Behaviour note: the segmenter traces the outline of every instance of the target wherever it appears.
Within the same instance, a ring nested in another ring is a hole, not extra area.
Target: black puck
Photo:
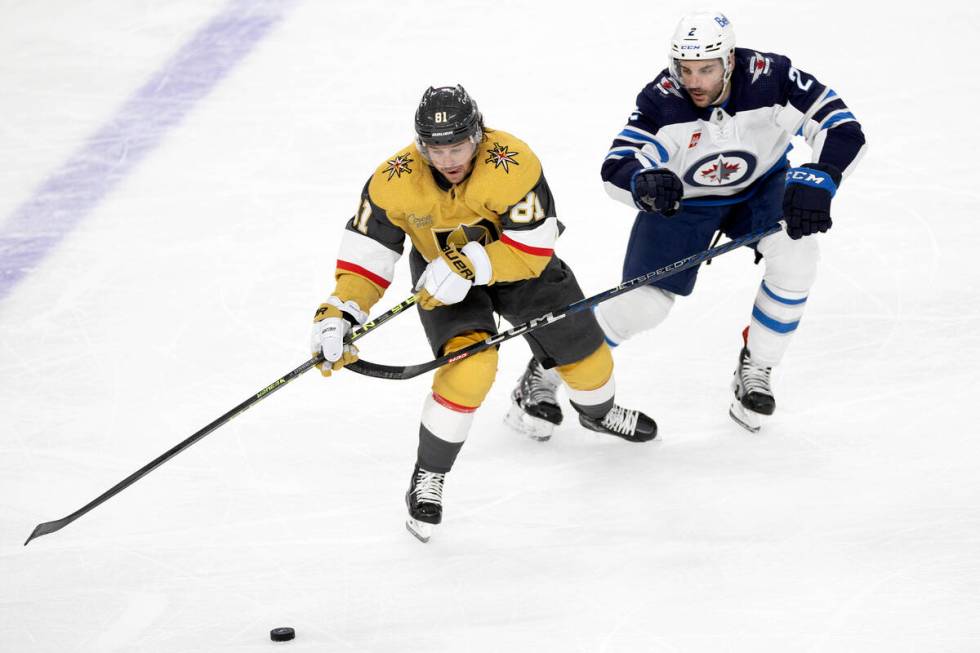
[[[270,638],[274,641],[280,642],[293,640],[295,637],[295,630],[290,627],[279,627],[271,630],[270,633]]]

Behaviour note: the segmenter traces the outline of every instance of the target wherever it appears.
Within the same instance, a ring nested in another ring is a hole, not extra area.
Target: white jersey
[[[793,67],[789,59],[780,55],[736,48],[730,96],[722,106],[698,108],[666,69],[642,91],[627,124],[616,137],[604,161],[601,173],[609,194],[633,207],[632,179],[642,169],[667,168],[683,180],[685,201],[696,200],[695,204],[724,204],[736,201],[751,192],[756,181],[785,169],[793,135],[802,135],[813,150],[813,161],[834,165],[846,178],[864,151],[864,138],[861,126],[839,96],[810,75]]]

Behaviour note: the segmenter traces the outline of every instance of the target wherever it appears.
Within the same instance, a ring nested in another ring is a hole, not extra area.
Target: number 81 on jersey
[[[531,190],[524,199],[513,206],[509,212],[509,216],[512,222],[524,224],[545,218],[545,212],[535,192]]]

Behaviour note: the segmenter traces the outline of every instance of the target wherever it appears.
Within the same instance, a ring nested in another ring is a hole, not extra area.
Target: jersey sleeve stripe
[[[632,156],[640,151],[638,148],[630,147],[612,147],[605,158],[621,158],[625,156]]]
[[[843,110],[848,110],[846,104],[839,98],[834,98],[830,101],[822,103],[820,106],[813,114],[811,119],[817,122],[821,122],[830,114]]]
[[[632,128],[628,127],[622,130],[617,137],[617,139],[638,142],[649,143],[655,146],[658,154],[661,160],[666,163],[669,159],[669,154],[665,147],[654,138],[648,134]]]
[[[856,117],[850,112],[848,111],[834,114],[821,125],[821,129],[828,129],[836,124],[846,120],[856,120]]]
[[[388,286],[393,278],[395,265],[401,255],[387,247],[382,243],[357,231],[345,229],[337,257],[338,261],[338,268],[359,274],[384,288]]]
[[[336,265],[336,269],[356,274],[365,278],[374,283],[383,289],[387,289],[391,285],[389,281],[365,268],[354,263],[338,259]]]
[[[505,228],[503,232],[512,240],[517,241],[527,246],[548,249],[553,248],[556,241],[560,234],[559,223],[557,217],[549,217],[541,221],[526,226],[530,228],[523,228],[523,225],[515,225],[516,228]]]
[[[510,236],[514,233],[505,231],[501,236],[500,241],[513,248],[526,253],[537,256],[552,256],[554,252],[553,248],[538,247],[526,244]],[[527,232],[519,232],[523,234]]]
[[[659,168],[658,162],[651,157],[649,153],[637,152],[635,155],[636,159],[640,162],[643,168]]]

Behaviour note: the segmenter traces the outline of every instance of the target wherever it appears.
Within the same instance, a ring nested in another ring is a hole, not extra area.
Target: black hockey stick
[[[420,364],[404,366],[393,366],[378,364],[363,360],[347,365],[346,369],[370,377],[399,380],[412,378],[447,364],[456,362],[520,335],[524,335],[581,311],[590,309],[603,302],[652,282],[661,280],[742,246],[754,243],[771,234],[778,232],[783,227],[781,222],[768,228],[754,232],[709,249],[625,282],[620,285],[597,294],[577,301],[561,309],[543,315],[479,342],[451,353]]]
[[[266,397],[270,395],[324,360],[321,353],[264,388],[129,476],[78,510],[60,519],[42,523],[36,526],[24,545],[26,546],[32,539],[58,531],[123,490],[158,467]],[[411,296],[383,314],[352,331],[346,339],[348,343],[356,341],[416,303],[417,296]]]

